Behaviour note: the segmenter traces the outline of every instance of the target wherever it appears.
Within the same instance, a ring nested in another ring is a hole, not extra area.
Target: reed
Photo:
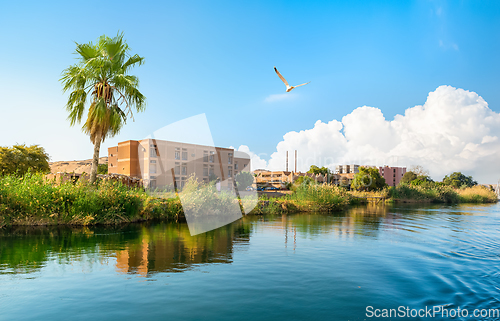
[[[21,177],[11,176],[0,176],[0,226],[11,225],[49,225],[58,224],[81,225],[108,224],[137,221],[154,218],[172,217],[176,215],[181,208],[177,199],[158,199],[150,195],[140,188],[130,188],[118,182],[105,181],[95,185],[91,185],[86,182],[79,182],[75,184],[71,182],[62,183],[44,179],[43,175],[29,173]]]
[[[259,214],[281,214],[297,212],[328,211],[336,211],[341,210],[350,204],[351,197],[344,188],[332,185],[324,184],[319,185],[313,184],[304,184],[297,187],[293,193],[279,198],[268,198],[264,197],[260,199],[259,204],[252,213]]]
[[[477,185],[472,187],[461,189],[458,192],[461,202],[466,203],[493,203],[498,201],[498,198],[494,191],[484,186]]]

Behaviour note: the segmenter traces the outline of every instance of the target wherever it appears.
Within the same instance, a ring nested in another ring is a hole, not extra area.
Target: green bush
[[[454,189],[449,186],[445,186],[436,184],[429,184],[431,185],[421,184],[417,185],[411,184],[400,184],[396,187],[389,188],[389,193],[390,197],[397,199],[409,200],[424,201],[434,202],[451,203],[458,203],[460,200],[458,193]]]
[[[96,186],[83,182],[74,183],[70,182],[59,184],[51,180],[47,180],[40,174],[33,174],[29,173],[21,177],[9,176],[0,177],[0,226],[11,225],[71,224],[78,225],[108,224],[141,220],[152,217],[171,217],[178,214],[178,209],[171,205],[169,200],[156,199],[148,194],[141,188],[131,188],[118,182],[102,181]]]
[[[44,172],[42,173],[50,172],[50,167],[48,163],[49,157],[44,148],[37,145],[25,146],[27,145],[15,145],[11,148],[5,147],[0,147],[0,175],[17,175],[21,176],[30,171],[33,172]]]

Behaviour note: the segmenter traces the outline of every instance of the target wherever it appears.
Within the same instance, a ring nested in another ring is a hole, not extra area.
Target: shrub
[[[152,216],[151,212],[155,212],[156,217],[170,217],[176,214],[175,207],[164,207],[165,200],[152,201],[156,198],[149,195],[141,188],[131,188],[118,182],[108,181],[101,181],[97,186],[82,182],[74,183],[70,181],[60,184],[52,180],[47,180],[40,174],[33,174],[29,173],[21,177],[13,176],[6,176],[0,177],[0,226],[9,225],[34,225],[57,224],[91,225],[98,224],[108,224],[141,220],[148,216]]]

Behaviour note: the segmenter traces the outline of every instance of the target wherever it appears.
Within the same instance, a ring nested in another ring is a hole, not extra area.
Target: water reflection
[[[463,220],[465,216],[481,214],[482,206],[459,206],[455,207],[431,206],[424,207],[377,205],[353,207],[344,212],[335,214],[307,214],[264,216],[248,216],[234,223],[207,233],[191,236],[188,227],[185,223],[145,223],[114,227],[18,227],[7,230],[0,230],[0,274],[11,273],[30,273],[38,271],[45,266],[48,261],[53,260],[61,264],[69,264],[76,261],[102,262],[108,264],[113,264],[118,273],[137,274],[145,277],[162,272],[183,272],[199,264],[225,264],[232,263],[235,249],[249,244],[251,236],[256,232],[277,233],[283,236],[284,248],[296,250],[298,241],[319,238],[325,235],[341,240],[354,240],[358,238],[378,238],[381,232],[397,240],[402,234],[409,240],[415,234],[430,230],[425,237],[429,240],[438,240],[447,235],[447,243],[454,239],[466,228],[468,233],[474,233],[475,225]],[[476,245],[483,243],[489,245],[489,249],[498,249],[491,236],[484,235],[483,226],[479,223],[480,239]],[[457,248],[442,255],[464,255],[469,249],[466,243],[457,239]]]
[[[231,263],[234,245],[248,243],[250,235],[249,226],[241,220],[233,224],[202,234],[191,236],[187,225],[162,223],[146,227],[142,227],[139,239],[134,242],[128,242],[123,250],[116,251],[116,270],[125,273],[135,273],[145,276],[159,272],[182,272],[196,264],[209,263]]]
[[[194,236],[190,235],[187,225],[179,223],[134,224],[120,227],[87,228],[51,227],[19,227],[0,231],[0,273],[29,273],[36,272],[45,266],[47,261],[54,260],[62,264],[87,260],[91,262],[99,261],[103,263],[109,258],[116,258],[115,267],[118,272],[127,273],[134,273],[145,276],[159,272],[179,272],[189,269],[192,265],[204,263],[231,263],[233,250],[235,244],[243,245],[248,243],[250,235],[249,225],[242,221],[237,222],[207,233]]]
[[[66,318],[68,314],[83,319],[132,319],[211,320],[255,319],[282,320],[303,319],[366,320],[366,307],[389,308],[404,306],[419,309],[436,305],[473,310],[498,308],[498,291],[500,287],[500,204],[486,205],[373,206],[352,208],[345,212],[334,214],[301,214],[285,216],[250,216],[217,230],[191,237],[186,224],[160,222],[113,227],[89,228],[17,228],[0,232],[0,302],[4,302],[1,316],[10,320],[56,320]]]

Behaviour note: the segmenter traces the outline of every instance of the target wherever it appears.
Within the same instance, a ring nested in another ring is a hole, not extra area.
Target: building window
[[[187,149],[182,149],[182,160],[187,160],[188,158],[188,154]]]
[[[238,162],[235,162],[234,167],[235,171],[239,170],[238,169]]]
[[[175,166],[174,171],[175,175],[180,175],[180,163],[175,163]]]
[[[203,176],[208,176],[209,174],[208,169],[208,165],[205,164],[203,168]]]
[[[212,165],[210,165],[209,171],[209,175],[214,175],[214,166]]]
[[[181,175],[187,175],[187,164],[185,163],[183,163],[181,169]]]
[[[233,153],[229,153],[228,156],[228,164],[232,164],[233,162]]]
[[[232,168],[230,165],[228,168],[228,177],[232,177]]]
[[[204,151],[203,162],[208,162],[209,158],[208,153],[208,151]]]
[[[152,174],[156,174],[156,164],[150,164],[150,173]]]
[[[150,184],[149,184],[152,189],[156,188],[156,180],[150,180]]]
[[[180,148],[175,148],[175,157],[174,157],[176,160],[180,160]]]
[[[210,163],[214,163],[214,156],[215,152],[214,151],[210,151],[209,161]]]
[[[157,155],[157,151],[156,146],[153,145],[153,147],[151,147],[150,152],[150,157],[156,157]]]
[[[180,188],[183,189],[185,185],[186,181],[186,177],[181,177],[181,181]]]

